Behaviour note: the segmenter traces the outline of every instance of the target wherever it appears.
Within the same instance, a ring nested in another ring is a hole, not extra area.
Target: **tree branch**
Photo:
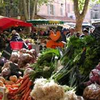
[[[78,0],[73,0],[74,6],[74,12],[76,17],[79,16],[80,13],[79,12],[78,4]]]
[[[81,16],[85,17],[85,15],[88,9],[88,7],[90,0],[85,0],[85,1],[82,13],[81,12]]]

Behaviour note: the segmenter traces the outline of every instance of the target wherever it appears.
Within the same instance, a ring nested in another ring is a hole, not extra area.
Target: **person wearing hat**
[[[12,37],[10,41],[22,41],[21,36],[20,38],[19,32],[18,34],[16,30],[13,30],[12,33]]]
[[[28,47],[26,43],[22,40],[20,36],[15,29],[14,31],[13,29],[12,33],[12,37],[8,45],[5,49],[6,50],[3,50],[2,56],[6,58],[7,59],[9,59],[13,50],[12,49],[10,45],[10,42],[13,41],[22,41],[23,43],[23,48],[29,49],[28,48]]]
[[[86,28],[84,31],[83,29],[83,33],[85,36],[89,35],[89,32]]]
[[[27,44],[23,41],[19,34],[19,32],[18,34],[16,30],[13,30],[12,33],[12,37],[10,41],[22,41],[23,43],[23,48],[29,49],[28,48]]]

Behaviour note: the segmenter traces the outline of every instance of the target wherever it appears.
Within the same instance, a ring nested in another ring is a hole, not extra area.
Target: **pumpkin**
[[[10,76],[9,79],[9,80],[13,82],[17,82],[17,80],[18,80],[16,75],[12,75],[14,76]]]
[[[50,36],[48,36],[52,39],[50,40],[56,41],[60,39],[61,38],[61,34],[60,31],[57,31],[56,34],[52,31],[50,31]]]
[[[47,48],[53,48],[56,49],[54,48],[59,47],[63,48],[64,46],[63,42],[55,42],[51,40],[49,40],[46,45]]]

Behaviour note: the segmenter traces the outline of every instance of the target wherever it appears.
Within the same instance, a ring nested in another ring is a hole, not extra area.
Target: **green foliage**
[[[85,0],[78,0],[78,7],[81,13],[83,11]]]
[[[31,66],[34,70],[30,76],[33,81],[34,79],[40,77],[49,78],[54,70],[55,70],[56,65],[56,61],[55,56],[59,57],[59,51],[56,49],[46,49],[48,50],[44,50],[40,56],[39,58],[38,56],[38,59],[36,63],[31,65]]]
[[[91,0],[91,2],[95,3],[93,2],[97,3],[100,3],[100,0]]]
[[[76,55],[81,52],[84,47],[85,43],[85,39],[84,41],[85,37],[84,39],[80,39],[74,36],[72,36],[67,43],[67,49],[65,51],[64,55],[61,60],[62,64],[65,65],[66,65],[66,63],[70,60],[68,59],[72,59],[73,60]]]
[[[38,0],[38,5],[48,4],[46,3],[54,1],[55,0]]]
[[[23,10],[24,8],[22,7],[21,9],[20,6],[23,6],[23,0],[0,0],[0,7],[1,8],[0,11],[2,15],[6,16],[7,15],[7,16],[12,16],[15,17],[15,16],[18,16],[19,14],[23,15],[24,13],[23,12],[24,10]],[[48,1],[51,1],[51,0],[37,0],[37,5],[41,6],[42,5],[49,2]],[[31,10],[31,14],[33,12],[33,8],[32,8],[34,5],[35,0],[30,0],[30,10]],[[28,4],[28,1],[26,0],[26,4]],[[8,15],[5,12],[8,12]],[[27,7],[27,8],[29,8]],[[9,10],[7,11],[7,10]],[[52,0],[53,1],[53,0]],[[27,5],[28,6],[28,5]]]
[[[85,0],[78,0],[78,7],[80,12],[84,11],[83,10],[83,8],[85,5],[84,6]],[[91,5],[92,4],[96,4],[100,3],[100,0],[90,0]]]
[[[90,72],[98,63],[100,58],[100,51],[99,53],[100,47],[100,40],[96,40],[93,36],[87,36],[83,38],[82,39],[74,37],[71,37],[68,42],[67,46],[67,50],[65,50],[65,53],[62,59],[61,58],[62,63],[64,66],[60,71],[55,73],[52,77],[53,78],[58,82],[61,84],[66,84],[73,87],[78,87],[75,89],[78,89],[79,85],[83,82],[87,80]]]

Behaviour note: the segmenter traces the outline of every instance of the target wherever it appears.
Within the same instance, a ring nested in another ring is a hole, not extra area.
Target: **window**
[[[61,4],[60,13],[62,16],[63,14],[63,4]]]
[[[54,6],[52,5],[50,5],[50,14],[53,15],[54,15]]]
[[[63,15],[63,10],[64,9],[60,8],[60,14]]]
[[[50,4],[49,6],[48,4],[48,14],[50,15],[54,15],[54,5]]]
[[[95,12],[94,17],[94,19],[98,19],[98,14],[99,13]]]
[[[91,10],[91,19],[93,19],[93,10]]]
[[[91,15],[93,16],[90,16],[94,19],[98,19],[99,15],[99,11],[97,10],[93,10]]]
[[[70,4],[66,5],[68,6],[68,13],[70,13]]]

